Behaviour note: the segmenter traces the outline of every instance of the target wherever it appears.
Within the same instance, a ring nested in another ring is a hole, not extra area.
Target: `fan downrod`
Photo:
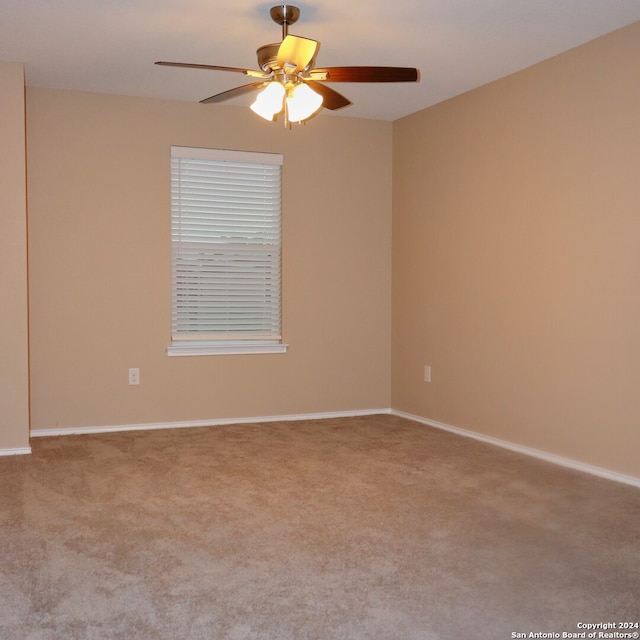
[[[284,39],[288,34],[288,26],[294,24],[298,19],[300,15],[300,11],[298,7],[291,5],[276,5],[270,9],[270,14],[273,21],[282,26],[282,38]]]

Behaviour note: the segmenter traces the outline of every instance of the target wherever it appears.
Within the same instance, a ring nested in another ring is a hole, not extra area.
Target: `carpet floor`
[[[580,633],[580,624],[636,622],[640,621],[640,491],[634,487],[586,475],[393,416],[379,416],[42,438],[32,440],[33,455],[0,458],[0,637],[4,640],[221,640],[386,639],[409,640],[508,639],[532,633]]]

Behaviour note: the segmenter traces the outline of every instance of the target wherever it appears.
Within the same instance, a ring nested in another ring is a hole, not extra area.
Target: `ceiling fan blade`
[[[223,66],[189,63],[172,62],[162,61],[156,61],[156,65],[186,68],[190,68],[210,70],[235,72],[242,73],[251,77],[263,78],[269,75],[259,71],[248,69]]]
[[[230,99],[255,91],[269,84],[268,82],[256,82],[249,84],[243,85],[214,95],[200,101],[201,104],[208,104],[221,102]]]
[[[419,81],[419,70],[415,68],[395,67],[365,66],[347,66],[343,67],[334,67],[313,69],[310,73],[314,74],[328,74],[325,81],[330,82],[415,82]]]
[[[322,106],[330,110],[336,110],[352,104],[350,100],[330,87],[319,82],[307,79],[303,81],[310,86],[315,92],[322,96],[323,100]]]
[[[278,50],[277,59],[278,66],[284,70],[286,65],[288,71],[300,71],[304,69],[311,63],[317,52],[319,45],[317,41],[293,35],[287,35],[282,42]]]

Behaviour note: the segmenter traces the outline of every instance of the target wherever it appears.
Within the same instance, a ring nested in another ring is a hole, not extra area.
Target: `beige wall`
[[[392,406],[398,410],[640,478],[640,81],[640,22],[528,69],[394,123],[394,161]],[[432,365],[432,384],[423,383],[423,367]]]
[[[18,63],[0,63],[0,291],[2,310],[0,314],[0,450],[7,452],[27,449],[29,445],[29,394],[28,361],[26,192],[25,155],[24,74],[22,65]]]
[[[286,131],[282,125],[265,123],[244,107],[210,106],[30,88],[27,95],[30,266],[32,429],[121,425],[386,408],[390,403],[391,123],[322,116],[307,125]],[[291,350],[285,355],[168,357],[165,351],[170,339],[169,149],[172,144],[284,153],[283,332]],[[140,387],[127,385],[128,367],[141,368]]]

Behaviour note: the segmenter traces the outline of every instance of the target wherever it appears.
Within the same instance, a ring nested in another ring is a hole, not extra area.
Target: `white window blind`
[[[172,324],[172,342],[169,355],[197,355],[209,353],[236,353],[285,351],[281,337],[281,155],[180,147],[171,147]]]

